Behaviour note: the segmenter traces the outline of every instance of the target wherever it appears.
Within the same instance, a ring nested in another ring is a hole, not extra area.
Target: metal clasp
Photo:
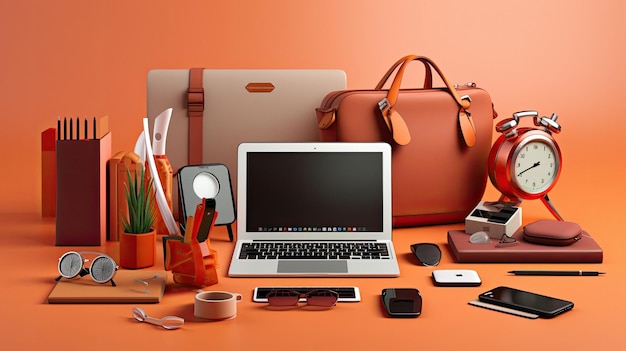
[[[383,113],[383,116],[391,107],[391,106],[387,98],[384,98],[378,102],[378,106],[379,110]]]

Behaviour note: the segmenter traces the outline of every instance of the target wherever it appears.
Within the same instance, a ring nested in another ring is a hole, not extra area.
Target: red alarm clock
[[[512,118],[503,120],[496,125],[496,131],[502,134],[493,145],[488,158],[488,171],[491,182],[502,194],[500,201],[518,204],[525,199],[541,199],[553,216],[559,220],[563,220],[549,198],[548,193],[555,185],[559,177],[562,166],[562,158],[560,149],[552,134],[561,132],[561,126],[556,122],[558,117],[555,113],[550,117],[540,117],[536,111],[523,111],[514,113]],[[518,127],[521,119],[527,117],[533,117],[535,127]]]

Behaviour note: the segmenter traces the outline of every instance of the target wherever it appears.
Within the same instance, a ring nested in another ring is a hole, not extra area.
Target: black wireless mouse
[[[442,253],[438,245],[430,243],[419,243],[411,245],[411,250],[419,262],[420,265],[427,266],[435,266],[441,261]]]

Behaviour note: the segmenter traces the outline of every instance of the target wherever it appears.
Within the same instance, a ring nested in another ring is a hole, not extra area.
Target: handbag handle
[[[391,66],[375,87],[375,90],[382,90],[385,84],[388,80],[392,73],[396,70],[399,65],[403,64],[407,61],[413,60],[414,55],[407,55],[399,60]],[[430,66],[426,61],[422,61],[425,67],[425,74],[423,88],[426,89],[432,89],[432,71]]]
[[[476,136],[475,127],[471,115],[468,110],[471,104],[469,97],[465,96],[461,97],[454,87],[441,71],[437,65],[427,57],[415,55],[407,55],[392,66],[392,70],[399,66],[386,97],[378,103],[384,120],[392,134],[395,141],[401,145],[407,145],[410,141],[410,133],[405,122],[398,112],[393,107],[397,101],[403,75],[407,65],[413,61],[420,61],[426,66],[432,67],[442,79],[448,90],[459,106],[459,128],[463,139],[466,145],[470,147],[474,145],[476,141]],[[426,68],[427,76],[431,68]],[[384,78],[383,84],[389,77]]]

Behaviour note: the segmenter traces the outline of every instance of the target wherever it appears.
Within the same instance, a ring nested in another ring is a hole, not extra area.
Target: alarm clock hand
[[[519,173],[518,172],[518,176],[520,176],[524,173],[530,170],[531,169],[532,169],[539,166],[540,165],[540,161],[539,161],[535,163],[531,166],[524,170]]]

